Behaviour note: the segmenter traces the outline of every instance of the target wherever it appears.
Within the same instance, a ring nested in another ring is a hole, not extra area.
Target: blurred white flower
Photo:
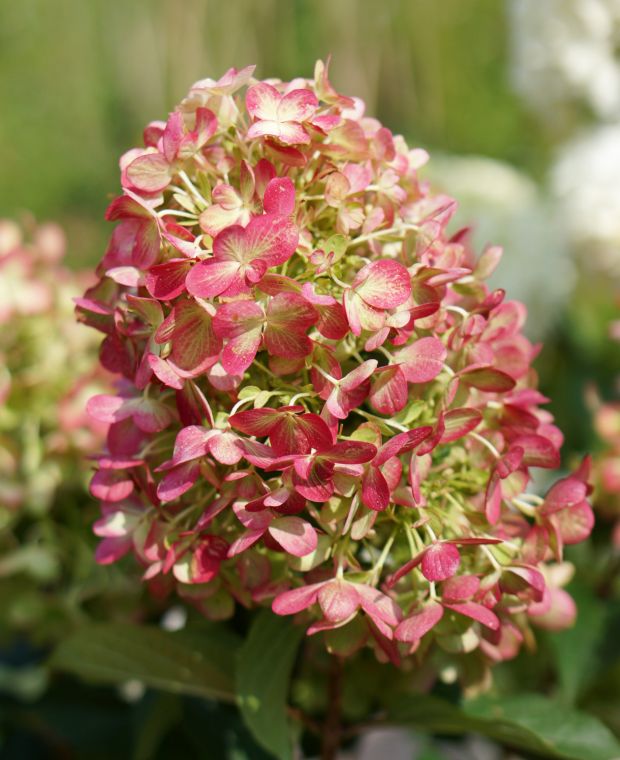
[[[582,254],[583,262],[620,277],[620,124],[594,127],[563,146],[551,171],[551,189],[557,201],[568,232],[578,254]]]
[[[527,306],[529,314],[526,331],[532,339],[541,338],[559,315],[561,305],[568,299],[575,281],[574,265],[568,252],[569,247],[561,219],[556,212],[553,204],[527,175],[508,164],[490,158],[473,156],[435,156],[426,169],[426,175],[438,189],[449,188],[452,196],[458,199],[459,205],[453,224],[455,229],[466,225],[472,227],[472,240],[476,250],[480,251],[489,243],[500,245],[504,248],[504,255],[490,282],[491,286],[505,287],[508,298],[520,300]]]
[[[509,0],[508,6],[512,51],[512,77],[517,91],[544,117],[550,121],[562,119],[562,106],[583,104],[590,108],[598,118],[607,119],[620,117],[620,58],[617,53],[620,39],[620,0]]]

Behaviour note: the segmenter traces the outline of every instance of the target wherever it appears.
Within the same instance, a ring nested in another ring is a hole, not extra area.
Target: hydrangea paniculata
[[[593,527],[585,467],[560,481],[542,499],[530,492],[531,468],[558,468],[562,435],[546,410],[531,363],[540,349],[521,334],[526,309],[485,285],[502,252],[492,246],[476,257],[465,231],[447,232],[456,201],[433,192],[417,173],[428,157],[364,113],[364,102],[338,94],[328,79],[327,65],[317,62],[314,79],[257,82],[250,67],[196,83],[167,120],[147,125],[143,145],[120,158],[122,195],[111,203],[106,217],[117,224],[98,272],[101,280],[78,303],[79,318],[104,333],[100,361],[120,377],[115,395],[98,395],[88,402],[91,415],[111,428],[90,490],[102,503],[97,560],[109,564],[132,552],[143,567],[146,582],[171,587],[211,619],[229,618],[236,607],[272,606],[279,615],[296,615],[312,635],[321,632],[332,652],[348,630],[347,653],[370,645],[380,658],[397,663],[425,657],[451,661],[468,652],[485,665],[515,656],[523,642],[532,642],[531,624],[557,628],[571,623],[576,608],[561,586],[569,577],[562,548],[585,538]]]

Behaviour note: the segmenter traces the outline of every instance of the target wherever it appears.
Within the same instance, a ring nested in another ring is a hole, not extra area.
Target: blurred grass
[[[539,174],[545,167],[546,139],[509,88],[506,75],[507,34],[504,4],[495,0],[321,0],[227,0],[185,0],[181,3],[145,0],[0,0],[0,164],[4,181],[0,183],[0,215],[16,215],[28,208],[41,218],[57,218],[67,227],[74,264],[91,264],[99,258],[108,233],[101,219],[109,196],[118,190],[117,156],[138,142],[145,122],[164,117],[195,80],[208,76],[218,77],[227,67],[258,63],[257,76],[311,76],[315,59],[333,53],[332,79],[342,91],[364,97],[369,111],[416,144],[449,152],[478,153],[504,159]]]

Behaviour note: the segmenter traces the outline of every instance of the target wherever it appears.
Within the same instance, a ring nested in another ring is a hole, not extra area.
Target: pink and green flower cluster
[[[576,607],[561,586],[571,576],[562,549],[587,537],[592,527],[587,467],[557,482],[542,499],[531,492],[532,468],[558,468],[562,436],[544,405],[531,364],[539,349],[522,334],[526,309],[485,284],[502,252],[491,246],[477,256],[471,248],[467,230],[447,231],[456,201],[434,193],[418,174],[428,157],[365,113],[363,101],[338,94],[330,83],[326,65],[318,61],[313,79],[256,81],[253,67],[197,82],[167,120],[147,125],[143,145],[120,158],[122,193],[108,208],[107,219],[117,223],[98,271],[101,280],[78,301],[79,318],[104,333],[100,362],[119,377],[116,394],[95,396],[88,404],[92,417],[111,426],[90,490],[101,502],[99,562],[112,563],[131,551],[144,569],[144,578],[158,594],[174,590],[213,620],[232,616],[236,607],[272,606],[278,615],[297,615],[311,634],[322,633],[331,652],[351,653],[368,644],[383,659],[474,657],[485,665],[511,657],[532,640],[531,624],[557,628],[571,624]]]

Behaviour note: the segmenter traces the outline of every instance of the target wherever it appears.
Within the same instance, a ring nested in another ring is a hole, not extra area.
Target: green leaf
[[[423,696],[409,697],[401,696],[389,711],[388,719],[393,723],[407,724],[424,731],[451,734],[470,732],[478,733],[511,747],[560,760],[620,760],[620,746],[610,731],[599,721],[591,715],[567,708],[562,704],[535,694],[522,694],[517,696],[500,699],[486,696],[465,703],[460,707],[434,697]]]
[[[299,644],[304,632],[302,627],[296,626],[287,618],[278,617],[268,610],[263,610],[254,621],[247,638],[240,650],[237,663],[237,688],[238,702],[245,722],[259,743],[281,760],[287,760],[292,757],[292,745],[291,730],[287,719],[286,708],[290,677]]]
[[[212,626],[193,632],[189,630],[170,633],[153,626],[143,626],[115,623],[86,625],[60,643],[50,659],[50,667],[71,673],[87,681],[98,683],[120,683],[132,679],[141,681],[148,686],[165,691],[207,698],[232,701],[234,697],[234,655],[238,639],[224,629]]]

